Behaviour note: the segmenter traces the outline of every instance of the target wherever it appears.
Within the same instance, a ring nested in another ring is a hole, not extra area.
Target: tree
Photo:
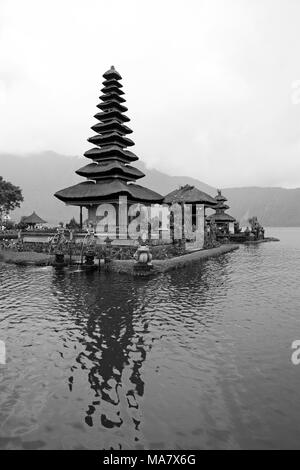
[[[24,230],[27,226],[27,225],[24,221],[26,217],[27,216],[22,216],[19,223],[17,224],[16,225],[16,229],[20,230]]]
[[[11,211],[20,206],[20,205],[23,200],[22,192],[19,187],[15,186],[11,183],[6,181],[0,175],[0,222],[2,219],[3,214],[7,214]]]
[[[5,220],[3,224],[6,230],[10,230],[14,229],[16,224],[15,223],[14,221],[10,220]]]
[[[248,219],[248,220],[249,225],[250,223],[251,229],[253,232],[257,229],[257,227],[261,225],[259,223],[257,217],[258,216],[253,216]]]

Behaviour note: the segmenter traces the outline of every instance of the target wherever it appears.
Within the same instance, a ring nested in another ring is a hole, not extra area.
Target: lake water
[[[177,272],[172,272],[150,279],[134,279],[113,274],[57,271],[53,268],[26,268],[0,264],[0,339],[6,343],[7,364],[0,367],[0,449],[143,449],[183,449],[300,448],[300,367],[291,363],[291,343],[300,338],[300,228],[267,229],[267,235],[280,237],[281,242],[244,247],[239,250]]]

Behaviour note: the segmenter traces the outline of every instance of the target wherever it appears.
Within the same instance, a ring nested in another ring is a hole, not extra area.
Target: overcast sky
[[[135,146],[134,150],[147,165],[173,174],[194,176],[209,184],[220,187],[250,185],[300,187],[300,0],[112,0],[0,0],[0,151],[21,154],[50,150],[70,155],[80,155],[92,146],[85,139],[93,134],[89,127],[94,124],[103,73],[113,64],[122,75]]]

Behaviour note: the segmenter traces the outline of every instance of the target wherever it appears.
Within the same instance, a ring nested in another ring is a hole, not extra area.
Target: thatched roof
[[[132,152],[128,150],[123,149],[115,145],[110,146],[101,148],[95,147],[85,152],[83,155],[94,160],[99,160],[103,161],[104,158],[114,159],[118,159],[128,162],[132,162],[138,160],[138,157]]]
[[[209,221],[218,222],[235,222],[236,220],[235,218],[230,215],[226,213],[222,213],[218,214],[216,213],[207,217],[208,222]]]
[[[124,175],[130,178],[135,179],[141,178],[145,176],[143,172],[129,165],[126,165],[117,161],[112,162],[107,162],[107,164],[103,164],[91,163],[83,167],[75,172],[79,175],[84,176],[92,178],[96,176],[115,175],[115,174]]]
[[[179,203],[193,203],[204,204],[207,206],[213,206],[213,207],[217,205],[217,201],[212,197],[206,193],[193,186],[187,185],[181,187],[173,191],[166,195],[164,199],[164,203],[168,204]]]
[[[222,194],[220,189],[217,190],[217,196],[216,194],[215,199],[219,202],[226,202],[227,200],[227,198],[223,195]]]
[[[122,79],[121,75],[117,72],[114,66],[112,65],[110,69],[103,74],[103,77],[107,79],[111,79],[111,78],[119,80]]]
[[[215,208],[216,210],[220,210],[224,211],[230,208],[229,206],[222,202],[219,202],[217,206]]]
[[[66,188],[55,193],[55,197],[65,202],[73,203],[80,201],[88,203],[89,202],[99,202],[122,195],[126,195],[131,199],[138,202],[150,202],[157,203],[162,202],[163,196],[151,190],[136,184],[127,184],[121,180],[117,179],[109,182],[100,181],[96,183],[88,181]]]
[[[42,224],[46,223],[46,221],[41,218],[34,212],[32,214],[26,217],[23,217],[22,222],[23,222],[29,225]]]

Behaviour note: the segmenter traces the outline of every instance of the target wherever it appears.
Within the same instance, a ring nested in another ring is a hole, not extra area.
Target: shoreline
[[[231,252],[239,249],[239,245],[227,244],[229,245],[222,245],[218,247],[210,249],[197,251],[176,257],[163,260],[153,260],[153,270],[147,273],[141,275],[147,276],[159,273],[167,272],[176,269],[181,269],[193,263],[203,261],[207,259]],[[135,262],[134,260],[112,260],[110,264],[110,271],[116,272],[120,274],[130,274],[134,276],[139,276],[139,273],[134,273],[133,269]]]
[[[46,253],[39,253],[31,251],[27,251],[21,252],[10,250],[0,250],[0,261],[9,264],[15,264],[21,266],[45,266],[51,264],[51,259],[53,259],[53,255],[50,255]]]
[[[192,263],[200,261],[234,251],[240,248],[238,244],[227,244],[214,248],[205,250],[201,250],[175,257],[162,260],[153,260],[153,269],[144,275],[150,275],[158,273],[165,272],[175,269],[180,269]],[[2,250],[0,253],[0,262],[22,266],[46,266],[53,265],[54,256],[45,253],[27,252],[16,252],[9,250]],[[121,274],[126,274],[137,275],[134,271],[135,260],[112,260],[109,264],[108,271],[115,272]],[[95,262],[95,268],[97,268],[97,264]]]
[[[277,242],[281,241],[277,238],[273,237],[266,237],[266,238],[259,240],[252,240],[243,243],[244,245],[248,245],[264,243],[269,242]]]

